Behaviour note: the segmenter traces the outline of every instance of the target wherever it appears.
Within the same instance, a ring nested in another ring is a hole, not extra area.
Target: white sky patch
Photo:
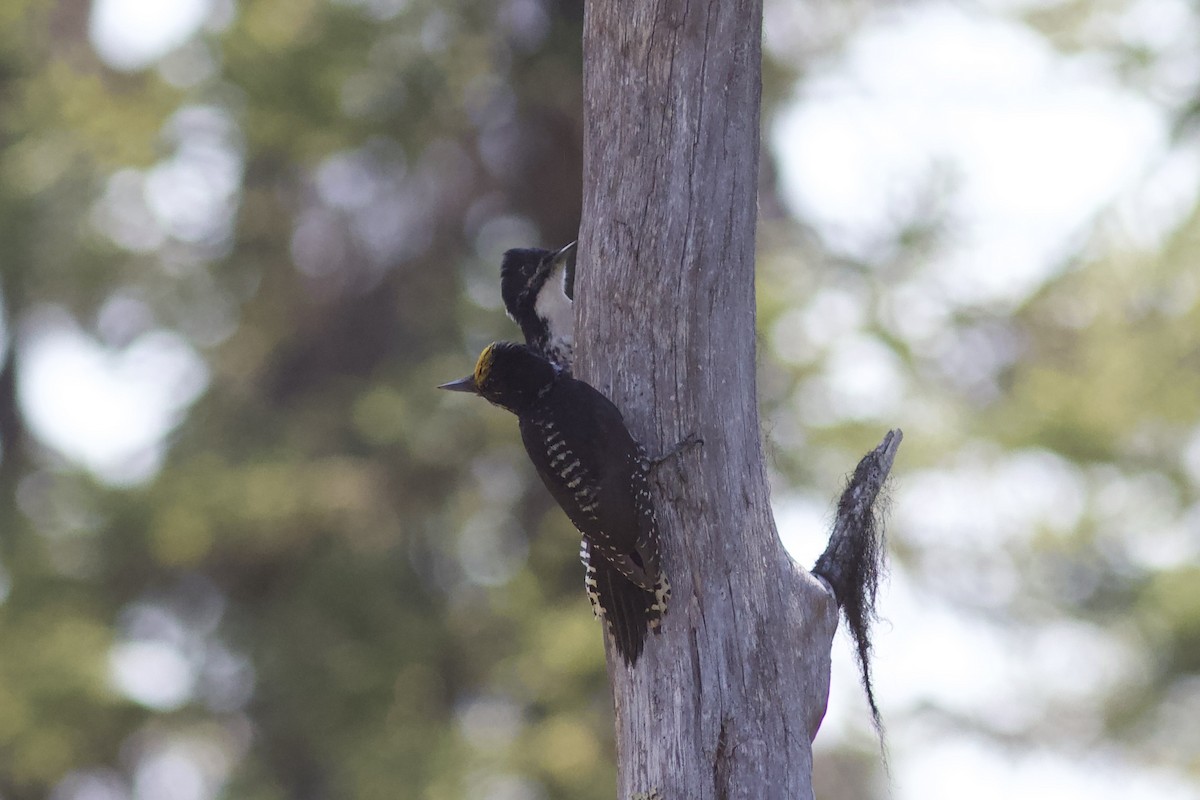
[[[814,404],[828,414],[830,424],[847,419],[891,419],[903,414],[902,403],[908,394],[909,382],[904,368],[893,350],[874,337],[865,334],[845,337],[831,348],[821,376],[806,386],[821,393],[822,401]],[[820,414],[812,418],[812,424],[821,424]]]
[[[72,770],[57,783],[49,796],[49,800],[129,800],[130,796],[126,780],[122,774],[112,768],[97,768]]]
[[[893,572],[880,589],[881,620],[875,626],[872,665],[876,693],[889,734],[894,795],[897,800],[970,797],[1048,800],[1070,797],[1120,800],[1194,797],[1194,787],[1179,776],[1110,758],[1098,778],[1092,764],[1071,752],[1058,753],[1018,747],[1006,750],[982,738],[950,733],[937,721],[929,731],[922,715],[902,713],[930,706],[967,718],[985,720],[999,731],[1019,737],[1028,726],[1038,724],[1044,709],[1058,705],[1071,711],[1053,724],[1076,731],[1084,742],[1099,736],[1102,726],[1100,698],[1146,668],[1140,655],[1102,629],[1085,622],[1066,620],[1040,625],[1005,625],[964,615],[960,610],[913,584],[903,572]],[[829,706],[817,748],[871,735],[857,662],[844,629],[835,638]],[[811,494],[782,496],[776,506],[781,539],[801,564],[809,567],[825,544],[831,516],[830,504]],[[1029,477],[1042,470],[1035,465]]]
[[[928,469],[905,474],[903,492],[898,494],[895,515],[896,524],[903,526],[911,543],[930,548],[999,548],[1008,543],[1030,541],[1040,530],[1068,531],[1078,524],[1088,500],[1086,482],[1077,467],[1050,451],[1029,449],[1011,452],[993,451],[986,447],[963,448],[955,462],[944,468]]]
[[[132,800],[212,800],[224,796],[222,789],[236,761],[240,760],[239,747],[227,733],[202,731],[188,735],[169,735],[151,739],[136,752],[136,764],[134,768]]]
[[[522,706],[510,698],[496,695],[490,695],[471,698],[459,704],[455,711],[456,721],[463,736],[471,745],[480,750],[493,752],[502,751],[515,742],[525,726]]]
[[[903,757],[894,759],[894,781],[897,798],[920,798],[924,800],[959,800],[968,796],[974,800],[1062,800],[1066,798],[1087,798],[1091,800],[1195,800],[1195,786],[1176,776],[1143,769],[1124,760],[1119,752],[1100,749],[1077,761],[1049,751],[1025,752],[1000,750],[988,743],[965,737],[952,739],[921,737],[918,746],[904,748]]]
[[[772,349],[779,358],[796,365],[808,365],[819,357],[820,352],[835,346],[845,337],[860,335],[865,317],[865,301],[863,297],[840,286],[823,287],[808,299],[804,305],[796,305],[781,314],[770,333]]]
[[[903,572],[895,572],[885,588],[887,600],[881,607],[885,622],[879,626],[876,638],[876,683],[890,708],[920,708],[928,703],[968,719],[980,720],[999,731],[1018,736],[1039,722],[1047,709],[1070,709],[1071,715],[1061,714],[1047,724],[1072,730],[1076,738],[1086,740],[1102,735],[1102,698],[1132,677],[1143,674],[1146,667],[1141,655],[1100,627],[1081,621],[1064,620],[1032,624],[1003,623],[964,615],[960,609],[913,584]]]
[[[164,449],[164,440],[208,382],[207,366],[193,348],[180,335],[160,329],[144,333],[122,350],[108,349],[83,333],[65,312],[49,309],[31,319],[21,338],[22,356],[19,397],[26,418],[37,438],[112,484],[131,484],[150,478],[160,466]]]
[[[1193,148],[1178,148],[1163,154],[1159,160],[1151,166],[1145,179],[1131,194],[1116,205],[1122,228],[1121,234],[1135,245],[1151,250],[1158,248],[1165,237],[1180,224],[1195,207],[1200,180],[1200,153]]]
[[[191,698],[197,676],[191,663],[179,649],[164,641],[148,640],[141,641],[135,640],[114,645],[109,655],[110,678],[118,690],[131,699],[147,707],[162,711],[175,710]]]
[[[91,218],[96,227],[115,243],[129,251],[137,253],[151,252],[161,247],[166,241],[166,233],[147,204],[144,174],[137,170],[122,169],[110,176],[105,191],[93,207]]]
[[[1188,476],[1193,487],[1200,488],[1200,426],[1196,426],[1187,436],[1181,452],[1181,459],[1183,467]]]
[[[162,228],[183,241],[194,242],[225,236],[232,225],[241,178],[241,159],[229,150],[217,147],[193,147],[182,149],[176,156],[153,167],[144,175],[145,202]]]
[[[93,46],[102,59],[116,69],[131,71],[146,67],[184,43],[196,33],[208,17],[211,9],[211,0],[96,0],[92,8],[89,31]]]
[[[1097,539],[1107,543],[1107,549],[1121,552],[1139,566],[1150,570],[1173,570],[1194,563],[1200,555],[1200,538],[1196,534],[1195,520],[1186,513],[1177,487],[1165,474],[1151,471],[1139,473],[1120,472],[1108,466],[1098,466],[1090,470],[1092,505]]]
[[[884,11],[854,38],[841,58],[811,80],[792,109],[782,115],[773,137],[781,158],[784,193],[791,205],[815,223],[832,247],[865,258],[915,216],[931,194],[952,212],[944,258],[934,266],[951,295],[960,302],[1018,300],[1037,286],[1072,246],[1083,226],[1140,177],[1165,147],[1168,123],[1152,103],[1121,89],[1105,72],[1086,61],[1059,56],[1040,36],[1025,27],[939,3]]]

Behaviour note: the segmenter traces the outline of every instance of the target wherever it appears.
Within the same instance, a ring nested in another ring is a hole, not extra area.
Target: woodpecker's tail
[[[666,612],[670,593],[670,587],[665,575],[660,571],[654,592],[647,591],[634,584],[604,557],[591,555],[587,540],[583,539],[580,556],[585,568],[585,585],[595,616],[603,621],[614,645],[629,667],[633,667],[643,650],[648,631],[657,631]]]
[[[879,446],[861,460],[840,498],[833,531],[828,545],[812,569],[813,574],[823,578],[833,591],[856,646],[862,680],[876,729],[882,732],[881,716],[874,697],[870,669],[870,625],[877,617],[875,606],[878,585],[886,570],[883,515],[876,502],[889,473],[902,436],[901,430],[889,431]]]

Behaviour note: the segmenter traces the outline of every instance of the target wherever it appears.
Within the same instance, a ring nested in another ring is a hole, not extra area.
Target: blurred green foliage
[[[600,637],[584,598],[572,531],[531,475],[509,416],[431,389],[467,371],[484,342],[516,335],[498,303],[498,256],[509,245],[559,245],[574,238],[581,200],[580,5],[569,1],[265,0],[216,4],[198,35],[143,71],[115,72],[88,45],[86,2],[10,1],[0,5],[0,498],[0,798],[104,798],[609,798],[613,791],[611,714]],[[1145,668],[1106,698],[1102,731],[1154,762],[1200,773],[1195,750],[1171,734],[1170,707],[1200,699],[1200,580],[1194,564],[1150,562],[1130,544],[1151,524],[1193,543],[1197,526],[1200,317],[1194,273],[1196,218],[1185,218],[1163,252],[1120,251],[1075,259],[1018,308],[953,308],[935,339],[906,336],[900,297],[946,230],[935,218],[899,230],[891,254],[869,264],[831,255],[804,221],[783,216],[769,159],[764,166],[760,257],[761,387],[778,484],[833,497],[837,480],[889,425],[906,428],[905,469],[931,471],[973,442],[995,442],[1002,452],[1050,452],[1079,477],[1085,508],[1068,527],[1033,530],[1033,542],[958,567],[1019,571],[1021,595],[988,601],[945,575],[946,547],[899,529],[894,549],[905,572],[968,610],[1023,622],[1069,617],[1093,623],[1142,654]],[[20,389],[31,341],[63,320],[114,355],[156,333],[171,332],[204,358],[203,392],[171,432],[161,467],[99,475],[62,456],[36,434]],[[804,315],[831,296],[854,301],[864,335],[891,352],[917,398],[899,418],[812,417],[830,348],[803,336]],[[774,6],[774,36],[805,32],[787,52],[768,48],[764,94],[768,122],[813,61],[835,51],[866,9],[855,3],[825,18]],[[866,797],[873,745],[867,736],[817,764],[822,797]]]

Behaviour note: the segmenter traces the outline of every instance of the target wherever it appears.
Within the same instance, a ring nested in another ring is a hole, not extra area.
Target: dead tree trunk
[[[621,800],[657,794],[666,800],[719,800],[811,797],[811,743],[825,711],[836,606],[829,592],[789,558],[779,542],[771,515],[756,400],[754,249],[759,145],[761,0],[630,0],[620,3],[588,2],[584,34],[584,206],[580,237],[576,373],[608,394],[623,411],[630,428],[653,454],[696,432],[705,442],[659,468],[652,483],[664,536],[665,564],[675,592],[665,624],[632,672],[610,650],[608,662],[615,702]]]

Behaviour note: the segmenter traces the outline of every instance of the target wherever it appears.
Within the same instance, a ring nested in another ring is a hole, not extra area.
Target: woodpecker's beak
[[[576,260],[576,252],[577,242],[572,242],[555,253],[552,260],[556,269],[561,265],[565,266],[563,274],[563,290],[567,297],[573,301],[574,284]]]
[[[478,393],[477,386],[473,375],[469,375],[460,379],[440,385],[436,388],[452,391],[474,393]]]

